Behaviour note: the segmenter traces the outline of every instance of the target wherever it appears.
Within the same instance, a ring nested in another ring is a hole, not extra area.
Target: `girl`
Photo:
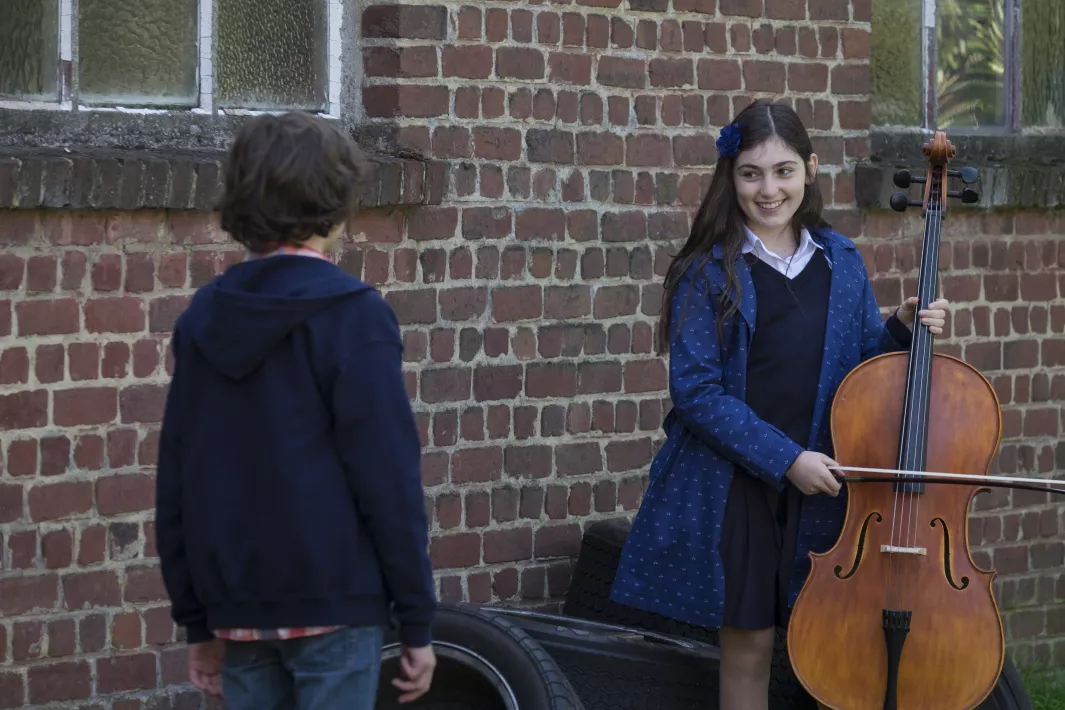
[[[942,334],[948,302],[939,299],[916,315],[917,298],[910,298],[884,323],[861,256],[853,242],[832,230],[823,219],[812,143],[798,116],[786,105],[756,101],[720,132],[719,157],[709,191],[694,219],[689,238],[666,274],[659,349],[670,354],[670,391],[673,407],[663,423],[667,438],[651,466],[649,486],[626,543],[612,592],[613,601],[700,626],[720,629],[721,710],[766,710],[775,627],[783,627],[809,569],[808,552],[828,550],[839,536],[846,504],[832,467],[829,419],[832,398],[843,377],[865,358],[909,347],[915,315],[935,334]]]

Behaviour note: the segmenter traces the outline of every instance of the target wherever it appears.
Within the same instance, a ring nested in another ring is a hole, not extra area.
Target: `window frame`
[[[199,99],[196,105],[185,108],[156,108],[152,106],[130,105],[126,106],[96,105],[80,102],[78,94],[78,49],[80,40],[77,21],[79,0],[59,0],[59,67],[55,101],[0,99],[0,111],[33,111],[61,113],[108,113],[150,115],[252,116],[285,112],[290,110],[217,109],[214,103],[214,60],[217,38],[214,31],[216,0],[197,0],[197,47],[196,78],[199,89]],[[326,4],[326,34],[328,75],[326,79],[327,110],[315,113],[326,118],[340,119],[344,108],[344,57],[351,55],[340,27],[349,25],[355,0],[317,0]]]

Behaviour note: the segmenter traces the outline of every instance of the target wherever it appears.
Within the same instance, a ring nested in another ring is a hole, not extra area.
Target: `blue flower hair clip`
[[[736,155],[740,147],[741,139],[740,128],[742,124],[735,122],[725,126],[721,129],[719,137],[716,142],[716,146],[720,156],[727,158],[731,158]]]

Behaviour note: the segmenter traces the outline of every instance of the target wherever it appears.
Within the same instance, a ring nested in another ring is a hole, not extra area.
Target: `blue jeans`
[[[373,710],[379,681],[384,630],[379,627],[358,627],[338,630],[327,634],[294,639],[227,642],[223,671],[223,687],[227,710]]]

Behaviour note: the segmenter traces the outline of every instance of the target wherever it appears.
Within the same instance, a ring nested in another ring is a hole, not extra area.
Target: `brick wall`
[[[424,473],[441,598],[544,605],[564,595],[582,527],[594,519],[630,514],[638,505],[667,402],[665,364],[652,354],[652,333],[670,248],[683,239],[713,163],[715,134],[752,96],[785,94],[814,134],[831,222],[859,241],[886,312],[914,285],[918,217],[855,210],[852,165],[868,154],[868,0],[588,0],[584,3],[372,6],[363,15],[367,111],[373,128],[447,173],[439,206],[373,208],[352,223],[340,264],[383,289],[403,323],[409,383],[425,445]],[[200,706],[199,696],[184,686],[184,651],[171,623],[154,557],[151,511],[158,425],[167,379],[168,331],[192,290],[240,256],[201,211],[21,209],[0,213],[0,694],[0,709],[44,705],[124,710]],[[1065,446],[1059,443],[1065,394],[1065,221],[1059,211],[969,212],[948,219],[941,259],[944,293],[957,305],[943,351],[963,356],[990,376],[1004,405],[1005,442],[996,471],[1045,476],[1065,471]],[[971,538],[978,561],[1000,570],[999,598],[1018,657],[1065,661],[1064,509],[1037,493],[999,490],[978,498]]]

